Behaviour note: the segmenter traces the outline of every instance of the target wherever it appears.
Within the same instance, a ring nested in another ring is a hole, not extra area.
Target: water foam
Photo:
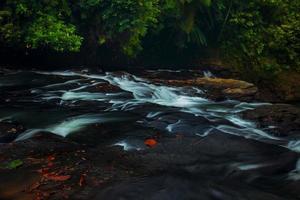
[[[47,132],[51,132],[55,134],[60,136],[65,137],[72,133],[79,131],[92,124],[109,122],[118,121],[122,120],[122,118],[111,117],[110,115],[102,114],[85,114],[87,115],[82,115],[74,117],[69,118],[59,123],[52,125],[49,126],[45,128],[35,129],[28,130],[21,134],[16,140],[17,141],[27,139],[33,136],[37,133],[43,131]]]
[[[295,169],[289,172],[288,177],[289,180],[298,181],[300,180],[300,160],[299,158],[296,164]]]
[[[113,96],[116,98],[111,98],[114,94],[91,93],[82,91],[80,92],[77,91],[85,89],[88,85],[82,86],[71,91],[64,91],[62,95],[53,94],[44,98],[52,99],[53,98],[59,98],[65,101],[75,100],[98,101],[108,100],[113,105],[106,111],[117,110],[129,111],[133,110],[137,107],[148,103],[168,107],[178,108],[182,112],[190,113],[196,116],[200,116],[205,118],[212,122],[217,122],[220,120],[225,120],[230,122],[235,126],[223,125],[219,125],[203,131],[206,133],[197,132],[200,136],[208,135],[213,128],[214,128],[224,133],[240,136],[247,138],[259,140],[280,141],[279,144],[294,151],[300,152],[300,144],[299,140],[293,141],[284,140],[271,135],[264,131],[257,128],[255,123],[243,119],[239,117],[238,113],[247,110],[251,110],[257,107],[271,104],[263,103],[248,103],[230,100],[216,103],[216,102],[197,96],[190,95],[186,92],[186,88],[174,87],[154,84],[145,79],[126,73],[107,73],[102,75],[92,74],[84,74],[67,71],[65,72],[37,72],[43,74],[63,76],[74,76],[93,80],[97,80],[95,84],[100,80],[109,82],[110,84],[118,87],[125,92],[132,94],[132,97],[120,98]],[[151,118],[162,113],[151,112],[146,114],[148,118]],[[178,124],[170,124],[165,128],[171,132]],[[206,76],[212,76],[207,71]],[[180,123],[180,117],[177,122]]]

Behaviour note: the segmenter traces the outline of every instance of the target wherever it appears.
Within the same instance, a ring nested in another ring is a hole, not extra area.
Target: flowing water
[[[114,138],[107,141],[107,145],[114,145],[123,147],[125,151],[139,151],[147,148],[144,143],[145,135],[150,134],[147,130],[153,130],[171,136],[176,134],[189,135],[205,138],[217,131],[221,134],[232,135],[252,140],[283,147],[295,152],[300,152],[300,141],[296,138],[282,138],[269,134],[267,130],[258,129],[255,123],[241,118],[240,113],[246,110],[254,109],[269,103],[248,103],[231,100],[217,102],[204,98],[204,92],[202,88],[188,87],[173,87],[161,84],[155,83],[142,74],[152,75],[159,71],[149,71],[142,73],[133,74],[125,72],[89,73],[82,71],[57,71],[53,72],[37,71],[13,71],[0,77],[0,87],[2,94],[7,96],[6,103],[0,107],[0,121],[15,121],[24,125],[28,129],[17,137],[16,141],[25,140],[42,131],[50,132],[64,137],[68,137],[78,142],[87,143],[91,145],[97,145],[98,141],[103,141],[92,127],[96,124],[102,124],[107,129],[111,130],[110,135],[120,131],[125,134],[117,134]],[[234,163],[241,170],[249,170],[263,167],[265,163],[253,163],[241,164]],[[299,160],[294,170],[288,172],[288,179],[293,180],[299,180]],[[210,72],[198,72],[197,76],[216,77]],[[166,71],[176,77],[182,76],[183,72],[179,71]],[[139,135],[139,131],[147,132]],[[218,195],[216,190],[215,195]]]

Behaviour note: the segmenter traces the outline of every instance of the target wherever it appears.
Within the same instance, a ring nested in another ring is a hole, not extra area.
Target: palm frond
[[[189,35],[190,39],[190,43],[191,42],[195,44],[198,44],[200,46],[205,46],[207,45],[207,41],[206,37],[199,27],[195,26]]]

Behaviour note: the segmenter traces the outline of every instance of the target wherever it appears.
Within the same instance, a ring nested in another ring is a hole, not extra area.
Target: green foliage
[[[0,41],[6,44],[24,47],[25,48],[35,48],[46,47],[51,48],[57,51],[79,51],[83,41],[83,37],[88,44],[96,46],[106,45],[120,50],[129,56],[133,56],[142,49],[141,44],[141,40],[146,34],[149,28],[155,24],[160,11],[158,5],[158,0],[141,0],[137,1],[133,0],[113,0],[109,1],[101,0],[79,0],[72,2],[65,0],[54,0],[48,1],[44,0],[40,1],[36,0],[6,0],[1,4],[0,17]]]
[[[19,27],[16,26],[11,22],[12,12],[8,10],[1,10],[0,13],[0,41],[4,41],[7,43],[13,43],[14,39],[16,41],[18,41],[20,37],[20,32]]]
[[[199,52],[206,48],[213,49],[221,47],[226,58],[241,70],[255,73],[270,75],[287,69],[300,70],[299,46],[300,18],[300,0],[255,0],[251,1],[241,0],[145,0],[77,0],[73,1],[63,0],[3,0],[0,4],[0,43],[17,48],[26,49],[50,48],[59,51],[80,51],[82,46],[95,56],[99,49],[108,49],[117,54],[122,53],[129,57],[134,57],[143,50],[143,46],[147,46],[145,51],[149,53],[149,49],[153,49],[151,53],[160,55],[165,52],[176,55],[195,55],[199,56]]]
[[[14,160],[9,163],[8,164],[6,168],[11,169],[15,169],[23,165],[23,161],[18,159],[16,160]]]
[[[108,40],[112,41],[117,40],[121,45],[122,51],[126,53],[127,55],[132,56],[142,49],[141,44],[141,38],[146,35],[148,28],[156,24],[159,11],[158,4],[158,0],[126,0],[128,1],[120,0],[113,0],[109,1],[105,1],[101,6],[102,7],[101,18],[103,22],[103,29],[105,35]]]
[[[206,37],[204,31],[210,27],[203,26],[208,17],[206,12],[208,7],[212,4],[210,0],[167,0],[162,2],[161,4],[163,16],[163,20],[161,21],[163,29],[167,31],[172,33],[174,40],[179,48],[185,48],[191,44],[195,44],[199,46],[207,45]]]
[[[31,0],[7,0],[1,3],[0,20],[1,27],[0,30],[0,41],[5,44],[12,46],[24,48],[31,48],[33,49],[41,47],[48,47],[58,51],[79,51],[82,39],[78,34],[77,36],[75,26],[65,22],[70,19],[71,11],[66,0],[41,1]]]
[[[288,0],[255,0],[248,3],[242,3],[239,1],[233,1],[234,8],[231,12],[227,25],[225,29],[225,33],[222,38],[223,49],[228,59],[234,60],[236,66],[241,70],[251,72],[259,78],[259,75],[266,77],[287,69],[300,70],[300,64],[299,54],[300,46],[300,41],[299,37],[300,31],[300,2],[297,0],[286,1]]]
[[[81,45],[82,37],[76,35],[76,31],[75,26],[70,24],[66,24],[61,20],[58,19],[53,16],[49,15],[42,15],[34,21],[28,28],[25,38],[25,42],[27,45],[27,47],[36,48],[43,46],[47,46],[52,48],[57,51],[63,51],[67,50],[72,51],[79,51]]]
[[[158,0],[141,0],[137,1],[133,0],[113,0],[109,1],[101,0],[91,0],[87,1],[81,0],[78,3],[73,5],[73,10],[78,10],[79,15],[80,17],[76,19],[76,24],[79,25],[78,29],[80,29],[87,41],[89,48],[95,49],[98,46],[103,46],[105,45],[118,52],[122,52],[129,56],[135,56],[138,52],[142,50],[141,41],[151,27],[154,27],[157,22],[160,10],[159,9]]]

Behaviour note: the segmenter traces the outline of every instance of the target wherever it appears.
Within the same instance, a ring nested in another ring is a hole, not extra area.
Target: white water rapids
[[[164,85],[152,83],[148,80],[126,73],[87,74],[69,71],[57,72],[47,72],[35,71],[34,74],[49,77],[63,77],[65,81],[53,83],[39,87],[32,88],[31,92],[35,97],[34,102],[46,103],[50,101],[57,101],[58,105],[67,106],[71,107],[80,102],[97,102],[104,105],[105,109],[100,112],[102,114],[89,113],[73,116],[46,126],[29,129],[18,137],[17,140],[21,140],[29,138],[39,131],[49,131],[61,136],[65,137],[90,125],[98,123],[104,123],[117,121],[121,121],[122,117],[113,117],[105,114],[111,112],[139,112],[140,118],[136,123],[166,131],[170,133],[187,132],[203,137],[207,136],[214,130],[218,130],[224,133],[276,144],[286,147],[294,151],[300,152],[300,140],[294,140],[282,139],[269,134],[266,130],[258,129],[254,123],[243,119],[239,117],[239,113],[246,110],[255,108],[267,104],[265,103],[246,103],[237,101],[229,100],[221,102],[215,102],[201,97],[202,91],[198,88],[190,88],[172,87]],[[99,85],[107,82],[111,85],[115,86],[121,90],[117,92],[112,92],[90,91],[90,89]],[[127,146],[131,146],[123,140],[116,145]],[[180,114],[177,115],[170,114],[170,109]],[[205,76],[213,76],[211,73],[205,72]],[[187,119],[181,115],[194,116]],[[11,116],[0,116],[0,117],[6,119]],[[201,118],[201,123],[196,122]],[[6,83],[10,85],[14,83]],[[194,91],[192,95],[190,91]],[[203,122],[205,119],[207,123]]]

